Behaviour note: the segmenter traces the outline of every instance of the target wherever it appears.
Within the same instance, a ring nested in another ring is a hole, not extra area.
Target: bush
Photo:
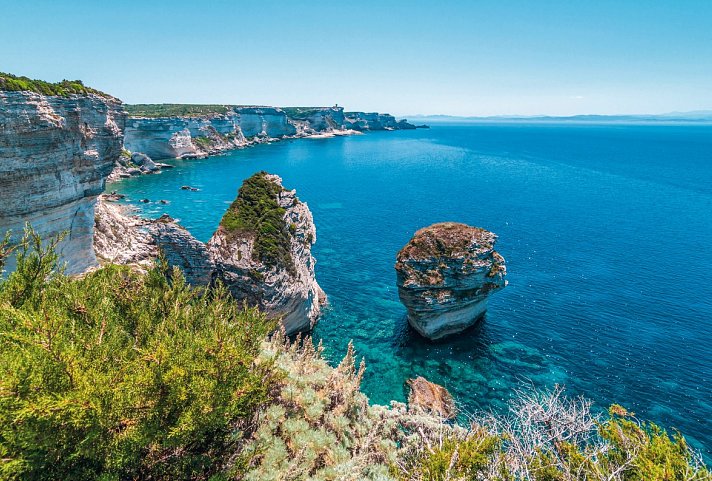
[[[263,338],[274,326],[258,311],[238,306],[221,285],[206,292],[187,287],[178,268],[166,276],[165,266],[158,266],[141,276],[124,267],[110,266],[73,280],[58,272],[53,243],[43,246],[37,236],[29,231],[17,252],[17,269],[0,286],[0,479],[48,479],[204,479],[223,470],[230,455],[234,454],[249,434],[254,413],[266,400],[273,372],[268,363],[254,364]]]

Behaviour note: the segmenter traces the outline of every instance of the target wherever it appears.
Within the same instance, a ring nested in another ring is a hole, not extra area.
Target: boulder
[[[422,376],[407,381],[410,391],[408,398],[408,407],[411,412],[423,411],[446,419],[454,419],[457,413],[457,410],[453,399],[447,389],[440,385],[430,382]]]
[[[397,255],[396,270],[399,296],[408,313],[408,320],[412,327],[426,338],[435,340],[460,332],[476,323],[486,312],[488,295],[506,286],[506,270],[504,258],[493,249],[498,236],[486,230],[458,223],[447,222],[435,224],[419,230]]]

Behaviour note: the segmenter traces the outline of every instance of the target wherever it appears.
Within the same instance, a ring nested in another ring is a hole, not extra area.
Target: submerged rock
[[[457,333],[473,325],[486,312],[488,295],[506,286],[506,270],[504,258],[493,249],[498,236],[486,230],[458,223],[447,222],[435,224],[419,230],[397,255],[396,269],[399,296],[408,311],[408,320],[412,327],[425,337],[433,340]]]
[[[411,390],[408,399],[409,411],[423,411],[447,419],[454,419],[457,413],[457,410],[453,399],[450,393],[443,386],[430,382],[422,376],[406,381]]]

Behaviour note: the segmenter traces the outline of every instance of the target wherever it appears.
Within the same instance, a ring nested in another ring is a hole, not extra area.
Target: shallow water
[[[295,188],[314,213],[318,236],[313,252],[317,260],[317,279],[331,300],[314,333],[334,361],[342,357],[350,338],[368,363],[363,388],[375,404],[406,399],[404,380],[419,374],[446,386],[467,410],[502,409],[513,389],[528,381],[539,387],[565,384],[569,393],[587,395],[602,409],[617,401],[642,416],[681,430],[695,446],[709,454],[712,447],[712,229],[712,126],[644,125],[475,124],[471,125],[436,125],[430,130],[383,132],[343,138],[294,140],[259,146],[208,159],[171,162],[177,167],[157,175],[126,180],[109,187],[123,193],[148,216],[168,212],[202,240],[208,240],[244,178],[261,169],[281,175],[287,188]],[[425,342],[409,329],[395,287],[394,256],[418,228],[447,219],[480,226],[499,234],[497,249],[507,260],[509,286],[491,298],[486,318],[472,330],[445,342]],[[197,193],[179,190],[185,184],[201,188]],[[151,204],[138,204],[140,198],[152,199]]]

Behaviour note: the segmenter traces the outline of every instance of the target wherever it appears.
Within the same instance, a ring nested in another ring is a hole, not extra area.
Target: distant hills
[[[520,116],[516,115],[508,116],[461,116],[439,115],[414,115],[406,116],[409,120],[417,122],[425,121],[430,122],[531,122],[579,122],[602,123],[626,123],[661,122],[712,123],[712,110],[699,110],[686,112],[674,112],[659,114],[602,115],[589,114],[569,116]]]

